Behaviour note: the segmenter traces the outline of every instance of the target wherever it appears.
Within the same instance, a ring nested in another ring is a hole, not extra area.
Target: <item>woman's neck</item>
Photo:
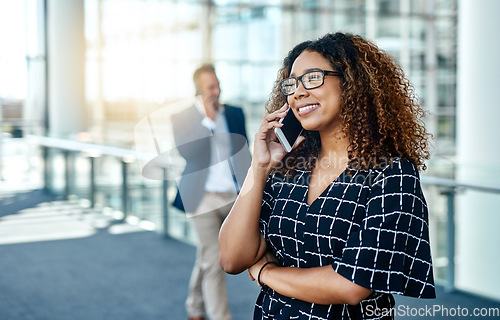
[[[321,148],[318,156],[320,163],[324,162],[328,162],[337,166],[346,167],[348,160],[348,154],[349,140],[342,131],[338,131],[333,133],[320,133],[321,144]]]

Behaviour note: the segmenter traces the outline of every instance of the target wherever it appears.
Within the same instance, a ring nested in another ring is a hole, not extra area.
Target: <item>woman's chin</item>
[[[318,131],[319,125],[316,121],[301,121],[301,124],[304,129],[304,130],[311,131]]]

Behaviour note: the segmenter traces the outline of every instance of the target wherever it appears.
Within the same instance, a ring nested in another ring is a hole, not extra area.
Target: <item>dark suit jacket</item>
[[[174,136],[176,146],[180,154],[186,161],[186,165],[179,183],[177,195],[173,203],[174,207],[186,212],[194,213],[198,206],[205,192],[205,184],[208,174],[208,170],[210,166],[211,152],[211,140],[214,138],[211,131],[200,123],[204,117],[194,105],[193,106],[179,113],[172,116]],[[250,165],[250,157],[245,126],[245,118],[242,109],[238,107],[230,106],[225,105],[225,117],[227,122],[231,143],[229,160],[239,190],[245,178],[248,169]],[[220,135],[227,135],[227,133],[216,133],[216,137]]]

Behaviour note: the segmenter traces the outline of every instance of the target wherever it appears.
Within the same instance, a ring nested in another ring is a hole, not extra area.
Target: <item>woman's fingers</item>
[[[288,106],[286,104],[281,108],[272,113],[268,114],[264,116],[261,123],[261,127],[271,122],[279,121],[280,119],[285,117]]]
[[[284,126],[282,125],[284,124],[277,121],[272,121],[274,122],[269,122],[264,128],[265,131],[268,131],[274,128],[280,127]]]
[[[305,136],[301,135],[300,135],[295,143],[294,149],[295,148],[299,145],[305,140]]]
[[[263,125],[259,130],[256,135],[256,139],[259,140],[266,140],[269,138],[275,139],[274,129],[275,128],[282,127],[283,125],[282,123],[275,121],[271,122],[269,122]]]
[[[280,119],[284,117],[287,114],[285,113],[280,113],[274,114],[275,113],[267,115],[263,118],[263,119],[260,126],[261,128],[265,126],[270,123],[274,123],[274,122],[278,123]]]

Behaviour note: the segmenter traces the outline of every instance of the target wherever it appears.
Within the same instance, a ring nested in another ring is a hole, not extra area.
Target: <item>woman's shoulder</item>
[[[389,159],[384,163],[379,168],[374,171],[385,176],[392,175],[410,175],[419,176],[419,172],[417,166],[406,158],[394,157]]]
[[[419,172],[417,166],[407,159],[398,157],[394,157],[389,159],[377,169],[372,169],[370,174],[371,178],[371,185],[374,186],[380,184],[386,184],[386,182],[391,181],[395,182],[405,180],[405,182],[410,181],[420,180]],[[398,182],[399,185],[402,182]]]

